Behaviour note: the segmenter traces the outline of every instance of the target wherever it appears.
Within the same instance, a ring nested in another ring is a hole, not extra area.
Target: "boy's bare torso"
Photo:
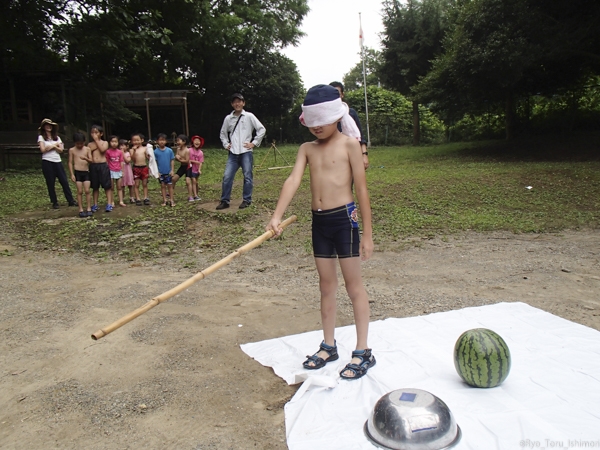
[[[100,147],[95,141],[89,142],[89,148],[91,152],[93,163],[106,163],[106,157],[105,153],[108,148],[108,141],[100,141]]]
[[[361,150],[356,141],[340,133],[336,138],[325,141],[316,141],[303,144],[301,148],[305,153],[310,172],[310,183],[312,198],[311,206],[313,210],[325,210],[335,208],[350,203],[354,200],[352,189],[352,170],[348,152]]]
[[[89,165],[88,161],[83,158],[92,158],[91,149],[87,146],[83,146],[80,150],[76,147],[72,147],[69,151],[73,154],[73,164],[74,170],[79,171],[89,171]]]
[[[176,158],[181,164],[185,164],[189,163],[189,149],[186,145],[182,147],[178,147],[177,149]]]
[[[142,145],[139,146],[132,149],[133,154],[132,156],[133,164],[136,166],[146,166],[147,162],[146,147]]]

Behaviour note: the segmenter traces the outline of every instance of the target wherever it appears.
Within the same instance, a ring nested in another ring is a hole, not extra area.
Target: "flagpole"
[[[366,73],[364,53],[363,39],[362,22],[361,18],[361,14],[359,11],[360,38],[361,56],[363,71],[363,80],[365,103],[366,122],[367,134],[367,147],[370,148],[371,146],[370,135],[369,122],[368,105],[367,94]]]

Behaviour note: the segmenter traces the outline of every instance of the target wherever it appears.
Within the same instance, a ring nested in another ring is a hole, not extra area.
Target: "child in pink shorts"
[[[193,200],[197,201],[201,200],[198,194],[198,179],[201,174],[201,170],[204,160],[203,152],[201,149],[204,143],[204,139],[197,135],[196,135],[191,138],[192,146],[189,150],[190,167],[186,176],[191,179]]]

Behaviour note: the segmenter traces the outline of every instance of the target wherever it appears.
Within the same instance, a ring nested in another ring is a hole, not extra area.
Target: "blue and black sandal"
[[[339,359],[337,348],[334,340],[334,346],[330,346],[323,341],[321,342],[319,350],[315,354],[311,356],[307,355],[307,360],[303,364],[304,369],[314,370],[319,369],[323,367],[328,363]],[[318,356],[319,351],[325,351],[329,356],[325,359]],[[309,364],[312,363],[313,365]]]
[[[361,378],[362,376],[366,375],[367,371],[376,364],[375,358],[372,354],[371,349],[366,349],[362,350],[356,350],[352,352],[352,358],[358,358],[362,361],[358,364],[348,363],[345,367],[340,373],[341,378],[349,380]],[[344,373],[349,370],[353,375],[349,376]]]

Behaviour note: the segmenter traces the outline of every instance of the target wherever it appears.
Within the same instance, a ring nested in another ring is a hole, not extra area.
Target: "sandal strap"
[[[332,346],[328,345],[323,340],[320,345],[320,347],[319,351],[323,351],[327,352],[330,356],[333,354],[337,353],[337,348],[336,341],[334,341],[334,345]]]
[[[361,373],[365,371],[364,367],[361,366],[363,365],[352,364],[354,363],[348,363],[342,372],[346,370],[350,370],[354,372],[355,372],[355,374]]]
[[[352,353],[352,358],[357,358],[361,359],[361,361],[358,365],[362,366],[366,364],[370,364],[372,360],[372,356],[371,349],[366,349],[362,350],[354,350]]]
[[[341,378],[348,379],[357,379],[363,377],[367,373],[368,367],[364,367],[353,363],[348,363],[340,373]],[[351,376],[343,375],[347,371],[351,371],[353,375]]]
[[[315,355],[307,355],[307,360],[306,362],[310,361],[314,361],[316,364],[320,360],[325,361],[320,357],[316,355],[318,354],[313,354]]]

